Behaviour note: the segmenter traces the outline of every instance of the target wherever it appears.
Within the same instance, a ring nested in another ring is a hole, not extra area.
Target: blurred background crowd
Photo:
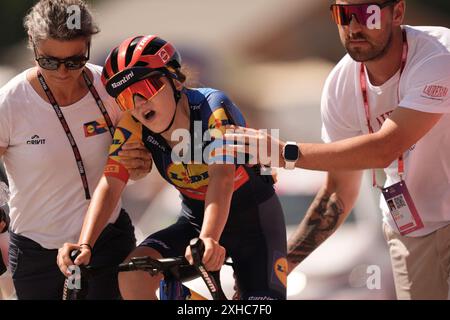
[[[254,0],[250,1],[232,0],[225,1],[209,0],[96,0],[89,2],[102,32],[93,39],[90,62],[102,65],[108,52],[125,38],[139,34],[156,34],[174,43],[190,70],[192,86],[207,86],[219,88],[226,92],[242,110],[251,127],[280,129],[280,136],[291,141],[320,142],[320,100],[322,87],[329,72],[345,53],[329,13],[330,0]],[[321,247],[308,258],[288,279],[288,299],[395,299],[387,246],[381,236],[381,215],[378,208],[378,192],[371,188],[370,177],[365,177],[358,202],[347,222]],[[147,178],[129,185],[125,195],[125,205],[135,222],[138,241],[153,231],[170,224],[178,215],[179,202],[176,190],[164,184],[155,169]],[[36,1],[30,0],[1,0],[0,8],[0,87],[21,71],[33,65],[33,56],[27,45],[22,23],[23,16]],[[323,173],[296,169],[294,173],[280,170],[277,191],[282,199],[289,234],[302,218],[324,178]],[[436,25],[450,27],[450,2],[446,0],[407,0],[406,25]],[[0,277],[0,299],[15,297],[7,275]],[[225,290],[231,293],[233,284],[231,269],[223,273]],[[7,258],[7,235],[0,235],[0,249]],[[380,279],[370,286],[374,270],[379,271]]]

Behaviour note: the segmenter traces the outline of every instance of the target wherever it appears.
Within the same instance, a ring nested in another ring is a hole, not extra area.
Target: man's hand
[[[249,164],[258,164],[275,167],[284,167],[284,160],[282,156],[282,151],[284,147],[285,143],[277,138],[268,134],[266,130],[260,130],[230,125],[231,126],[226,126],[226,133],[224,134],[224,138],[228,143],[232,142],[235,144],[226,144],[225,148],[228,152],[226,153],[233,153],[239,160],[238,154],[246,154],[250,155]]]
[[[148,149],[141,143],[130,143],[123,144],[122,151],[118,152],[121,159],[121,163],[125,166],[128,171],[130,175],[130,180],[137,180],[141,179],[147,175],[151,171],[152,165],[152,158],[150,153]]]

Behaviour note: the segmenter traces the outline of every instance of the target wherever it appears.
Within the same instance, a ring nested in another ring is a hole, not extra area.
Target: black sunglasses
[[[54,57],[38,57],[38,56],[35,44],[33,47],[35,55],[35,59],[38,63],[41,68],[48,70],[57,70],[62,63],[68,70],[77,70],[85,66],[85,65],[89,59],[90,53],[90,44],[89,42],[87,56],[74,56],[63,59],[59,59]]]

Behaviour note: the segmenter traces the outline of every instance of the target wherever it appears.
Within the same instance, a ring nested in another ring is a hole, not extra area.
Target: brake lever
[[[195,238],[190,241],[190,246],[192,257],[193,257],[194,265],[205,283],[212,296],[214,300],[228,300],[224,293],[221,286],[220,277],[220,271],[208,272],[202,262],[202,260],[205,248],[204,244],[202,240],[198,238]]]

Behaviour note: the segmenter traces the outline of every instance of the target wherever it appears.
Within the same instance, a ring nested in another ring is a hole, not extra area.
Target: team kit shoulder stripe
[[[110,147],[108,161],[105,167],[104,172],[105,176],[112,176],[118,178],[123,181],[127,183],[129,176],[128,170],[121,164],[121,157],[119,153],[122,149],[123,146],[127,143],[142,142],[142,125],[133,118],[130,112],[126,112],[122,117],[120,121],[118,126],[115,131],[113,141]]]
[[[107,163],[104,169],[104,175],[108,177],[113,177],[118,179],[126,183],[128,182],[130,175],[127,169],[120,163],[112,158],[109,158]]]

